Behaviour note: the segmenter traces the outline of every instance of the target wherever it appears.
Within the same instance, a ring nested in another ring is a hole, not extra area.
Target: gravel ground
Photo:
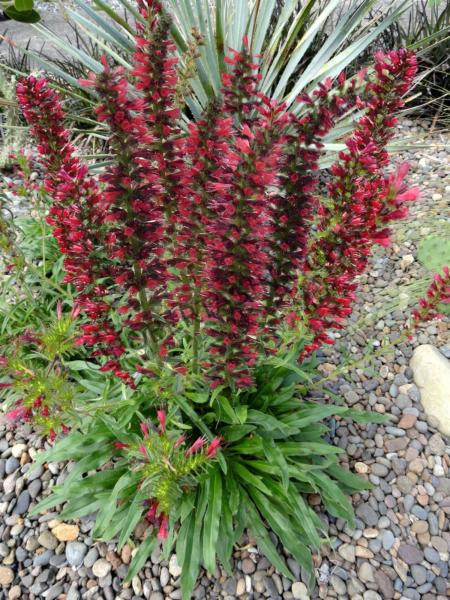
[[[333,544],[314,557],[319,582],[312,594],[307,593],[299,566],[289,557],[288,562],[296,578],[294,584],[278,574],[265,558],[260,556],[252,541],[245,538],[235,552],[234,572],[232,578],[217,568],[214,578],[201,577],[193,598],[314,600],[321,599],[382,600],[444,600],[450,596],[448,581],[450,538],[450,448],[432,420],[426,418],[420,402],[420,392],[413,382],[409,361],[415,346],[425,343],[433,344],[450,359],[449,327],[447,322],[430,322],[419,330],[411,340],[362,365],[354,364],[348,375],[330,383],[330,387],[356,408],[365,408],[394,415],[390,425],[356,425],[340,422],[330,422],[334,442],[346,450],[342,460],[374,484],[373,490],[353,497],[357,517],[354,529],[335,519],[322,515],[328,524]],[[156,551],[143,571],[130,584],[122,585],[132,550],[128,545],[118,555],[114,544],[95,543],[90,536],[93,523],[88,517],[73,523],[61,523],[56,512],[29,519],[27,510],[46,494],[47,489],[64,478],[67,466],[47,463],[28,479],[24,477],[43,442],[25,426],[14,433],[0,428],[0,516],[0,600],[44,598],[48,600],[105,599],[160,600],[181,598],[178,584],[180,572],[174,556],[165,563]],[[373,258],[368,273],[361,277],[361,289],[350,332],[322,354],[322,373],[329,375],[347,361],[359,361],[370,345],[379,347],[386,338],[393,340],[399,335],[407,312],[403,308],[413,297],[411,283],[427,275],[416,259],[416,242],[449,216],[450,178],[449,173],[450,151],[432,145],[448,143],[448,135],[428,133],[427,127],[404,121],[399,134],[418,133],[426,148],[403,154],[412,164],[411,180],[423,189],[423,200],[413,207],[408,220],[396,226],[396,243],[388,250],[380,249]],[[317,498],[310,497],[311,504],[318,506]]]

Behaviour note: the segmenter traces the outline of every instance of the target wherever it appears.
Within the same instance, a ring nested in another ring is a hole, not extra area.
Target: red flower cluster
[[[360,78],[347,81],[342,73],[335,89],[332,80],[328,79],[310,95],[303,93],[299,98],[301,116],[297,117],[290,113],[290,132],[287,136],[283,150],[284,158],[280,172],[280,192],[273,198],[273,221],[277,226],[273,228],[272,242],[272,254],[270,266],[270,281],[269,314],[275,308],[279,310],[291,306],[298,287],[293,272],[303,272],[308,237],[312,218],[318,204],[314,194],[318,185],[317,170],[324,137],[331,130],[339,117],[356,104],[358,97],[356,93]]]
[[[365,267],[372,244],[388,242],[387,222],[405,215],[403,203],[417,197],[417,190],[407,190],[402,182],[407,170],[403,165],[396,176],[386,177],[382,171],[387,163],[386,145],[396,120],[391,114],[399,107],[417,69],[414,55],[404,50],[376,56],[374,73],[363,86],[363,74],[347,82],[342,74],[335,85],[328,79],[311,95],[301,95],[299,116],[287,112],[285,106],[268,99],[258,91],[260,75],[245,43],[242,53],[232,51],[226,62],[230,68],[223,76],[222,94],[185,133],[179,126],[179,111],[174,105],[177,82],[175,47],[169,36],[170,21],[157,0],[138,0],[144,23],[139,23],[131,78],[120,68],[111,69],[104,60],[104,72],[90,77],[86,84],[94,86],[100,100],[96,115],[110,129],[110,147],[117,163],[95,183],[75,155],[62,121],[61,102],[43,79],[27,78],[18,88],[19,101],[40,142],[40,150],[48,170],[47,189],[54,199],[50,218],[67,261],[68,278],[77,285],[82,309],[90,318],[80,342],[96,346],[95,354],[109,358],[104,366],[131,383],[131,377],[119,364],[124,347],[107,317],[112,307],[121,316],[122,337],[131,332],[140,345],[144,336],[156,361],[170,360],[167,346],[178,343],[175,321],[183,320],[192,345],[194,371],[202,366],[213,384],[252,385],[252,369],[261,351],[273,351],[278,326],[284,317],[304,318],[315,333],[306,353],[331,340],[325,330],[341,326],[351,310],[358,275]],[[322,190],[316,174],[323,139],[340,116],[353,106],[366,110],[331,171],[326,201],[319,201]],[[190,366],[177,363],[173,366],[182,374]],[[138,372],[151,373],[144,365],[135,365]],[[303,314],[295,311],[302,303]]]
[[[419,307],[413,310],[413,324],[417,324],[422,321],[426,321],[440,316],[439,309],[439,305],[444,304],[450,304],[450,267],[446,265],[443,269],[443,275],[435,274],[433,280],[426,293],[426,297],[419,300]]]
[[[382,169],[388,162],[387,143],[393,134],[392,129],[396,122],[393,112],[402,106],[402,96],[411,84],[417,68],[416,56],[404,49],[386,54],[378,53],[375,57],[375,74],[367,83],[364,93],[367,99],[359,104],[367,108],[367,112],[359,121],[355,131],[346,142],[347,150],[339,153],[339,162],[331,167],[333,178],[328,184],[328,199],[320,205],[317,231],[308,252],[303,283],[303,306],[309,325],[315,331],[314,341],[305,348],[305,353],[311,352],[324,343],[333,343],[325,331],[330,328],[342,328],[346,318],[350,313],[357,286],[356,277],[365,269],[372,244],[389,245],[389,231],[384,225],[391,220],[404,217],[408,212],[402,203],[417,198],[418,189],[405,190],[402,182],[407,170],[407,166],[402,166],[397,177],[386,178]]]
[[[110,306],[104,297],[109,291],[98,281],[105,276],[103,249],[103,234],[99,217],[103,208],[103,199],[96,181],[89,175],[87,166],[81,163],[70,140],[70,133],[64,126],[64,114],[59,97],[44,78],[30,76],[17,84],[17,97],[25,117],[31,126],[32,132],[38,140],[38,150],[46,170],[44,185],[53,200],[47,221],[53,226],[53,232],[61,251],[65,256],[64,267],[66,272],[65,281],[74,285],[78,293],[77,303],[93,323],[83,326],[84,333],[79,340],[80,344],[103,346],[109,354],[118,357],[124,352],[108,316]],[[114,363],[116,374],[126,379],[130,378]],[[99,354],[106,352],[100,349]]]
[[[190,477],[217,455],[222,443],[221,438],[215,437],[205,448],[205,438],[199,436],[185,451],[182,447],[185,443],[187,435],[183,434],[174,441],[167,434],[167,413],[160,408],[157,412],[158,428],[151,422],[142,422],[140,426],[143,437],[141,441],[134,444],[119,442],[114,442],[114,446],[117,450],[122,451],[124,456],[129,455],[134,462],[137,458],[141,472],[142,478],[138,486],[139,489],[149,490],[151,497],[143,503],[148,507],[146,518],[152,524],[158,527],[158,539],[163,540],[168,536],[169,515],[173,499],[181,491],[190,484]]]

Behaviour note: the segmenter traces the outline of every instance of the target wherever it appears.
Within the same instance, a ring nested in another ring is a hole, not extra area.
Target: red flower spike
[[[154,499],[150,501],[150,507],[146,514],[146,518],[150,523],[154,523],[156,519],[158,507],[158,502]]]
[[[166,430],[166,412],[162,409],[161,409],[157,411],[157,417],[159,422],[160,432],[165,434]]]
[[[206,450],[205,454],[206,454],[207,458],[214,458],[220,448],[221,444],[221,438],[217,437],[215,437],[211,442]]]
[[[125,443],[119,442],[114,442],[114,447],[119,450],[124,449],[129,447],[129,445]]]
[[[141,431],[146,439],[147,438],[149,437],[149,431],[146,423],[144,422],[143,421],[140,425],[140,426]]]
[[[187,457],[201,449],[204,445],[205,444],[205,440],[203,437],[199,437],[188,449],[185,454],[186,456]]]
[[[157,537],[158,540],[165,540],[168,536],[168,529],[169,521],[168,516],[164,514],[166,513],[161,513],[159,519],[159,529]]]
[[[419,299],[419,307],[413,310],[413,326],[429,320],[433,318],[438,318],[441,316],[438,309],[440,304],[450,304],[450,267],[446,265],[443,269],[443,275],[435,273],[433,281],[427,290],[426,295],[424,298]]]
[[[309,324],[314,333],[313,342],[304,349],[303,357],[315,350],[323,343],[333,342],[323,332],[330,328],[341,328],[350,311],[343,299],[353,299],[356,288],[356,278],[366,267],[371,246],[376,243],[386,246],[390,244],[390,231],[383,225],[394,219],[403,218],[407,213],[406,207],[402,207],[402,203],[417,198],[417,189],[407,190],[403,182],[408,170],[407,165],[401,164],[395,175],[386,178],[381,170],[387,163],[388,157],[385,147],[392,135],[393,119],[389,116],[402,105],[401,97],[410,86],[416,71],[417,63],[414,54],[405,50],[385,54],[377,53],[375,63],[375,74],[367,83],[364,92],[368,109],[366,113],[359,121],[353,134],[346,142],[347,150],[339,154],[340,161],[331,167],[333,178],[328,185],[328,191],[331,201],[319,207],[320,220],[317,227],[320,234],[312,238],[304,270],[304,280],[302,284],[302,301]]]
[[[174,444],[174,448],[177,448],[185,442],[186,438],[186,434],[181,434],[177,440],[176,440]]]

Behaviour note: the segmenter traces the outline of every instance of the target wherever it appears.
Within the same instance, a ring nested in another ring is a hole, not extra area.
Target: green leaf
[[[368,490],[373,488],[373,485],[368,481],[343,468],[338,465],[333,465],[327,468],[327,473],[340,482],[345,486],[349,492]]]
[[[232,571],[231,559],[233,550],[234,540],[233,519],[231,510],[227,502],[224,502],[222,506],[222,514],[220,518],[219,531],[216,549],[217,555],[221,563],[225,568],[227,572],[231,573]]]
[[[131,581],[135,575],[139,572],[144,565],[156,546],[157,540],[155,537],[149,536],[140,544],[138,549],[135,555],[132,560],[126,577],[124,581],[127,582]]]
[[[254,474],[245,467],[239,462],[237,461],[232,463],[232,468],[235,473],[239,479],[249,486],[259,489],[263,493],[269,496],[272,495],[270,491],[263,482],[263,478],[258,476]]]
[[[15,0],[14,4],[14,8],[19,12],[28,11],[28,12],[33,10],[33,0]]]
[[[196,510],[190,513],[190,514],[181,525],[176,546],[176,553],[178,562],[182,570],[181,577],[181,588],[183,600],[190,600],[193,589],[199,573],[201,556],[202,552],[200,543],[203,523],[203,518],[208,501],[209,491],[209,479],[199,485],[197,492]]]
[[[317,531],[323,530],[324,526],[321,520],[312,508],[308,505],[306,503],[302,495],[298,493],[293,484],[290,485],[289,494],[290,502],[297,520],[301,525],[310,544],[317,549],[321,546],[322,541]]]
[[[19,11],[14,7],[10,7],[4,11],[6,15],[10,18],[19,22],[28,23],[38,23],[41,19],[41,18],[38,12],[34,10],[24,11]]]
[[[255,540],[260,550],[279,572],[289,579],[294,580],[294,577],[280,556],[270,537],[266,527],[260,517],[253,503],[248,496],[245,499],[244,511],[246,515],[249,529],[252,536]]]
[[[142,492],[138,492],[134,498],[128,510],[126,518],[125,518],[118,542],[118,546],[119,552],[124,545],[125,545],[141,518],[144,511],[143,501],[145,497]]]
[[[222,508],[222,478],[218,469],[214,469],[214,472],[211,474],[210,481],[208,503],[203,526],[203,554],[205,567],[209,573],[214,573],[216,561],[215,559],[217,542],[218,538],[220,517]]]
[[[387,423],[393,419],[393,416],[388,414],[383,414],[372,411],[361,411],[353,409],[348,409],[346,413],[343,414],[343,417],[348,418],[356,422],[361,423]]]
[[[321,456],[332,454],[339,454],[345,451],[344,449],[324,442],[281,442],[277,444],[277,446],[285,456],[308,456],[312,455]]]
[[[102,505],[107,501],[109,494],[106,493],[101,495],[101,499],[96,499],[91,495],[87,495],[76,497],[68,502],[64,509],[59,513],[59,518],[68,520],[70,519],[79,518],[97,512]]]
[[[280,417],[280,420],[289,425],[298,429],[302,429],[311,424],[313,424],[325,418],[332,416],[344,414],[348,412],[347,407],[332,405],[325,405],[310,403],[305,403],[299,407],[298,411],[287,416]]]
[[[46,511],[60,504],[64,503],[65,499],[59,496],[53,492],[51,495],[41,501],[29,511],[29,516],[34,516],[38,514]]]
[[[269,414],[254,409],[250,409],[248,412],[247,422],[256,424],[263,430],[271,433],[278,432],[280,436],[286,436],[293,435],[298,432],[298,428],[289,426],[282,421]]]
[[[313,569],[311,554],[308,548],[301,540],[291,520],[288,512],[278,508],[287,502],[286,498],[278,497],[279,503],[266,497],[257,490],[253,489],[251,495],[259,511],[269,524],[272,529],[280,538],[283,544],[286,548],[305,569],[308,573],[312,573]]]
[[[109,524],[115,513],[118,498],[122,490],[128,486],[129,486],[133,478],[131,473],[128,471],[119,478],[109,496],[108,501],[104,503],[97,515],[94,531],[94,537],[103,537],[104,531]]]
[[[289,472],[287,463],[284,456],[282,452],[278,446],[273,439],[263,439],[263,449],[268,461],[273,465],[278,467],[280,472],[284,489],[287,490],[289,485]]]
[[[256,426],[252,425],[234,425],[228,426],[223,428],[222,433],[225,440],[230,443],[235,442],[241,439],[256,429]]]
[[[351,504],[347,496],[342,491],[337,484],[328,477],[324,472],[312,471],[310,474],[311,479],[314,480],[317,485],[326,509],[333,515],[352,523],[354,519],[354,512]]]

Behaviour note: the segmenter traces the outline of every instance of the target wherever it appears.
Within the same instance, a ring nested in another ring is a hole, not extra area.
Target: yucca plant
[[[230,47],[239,51],[244,36],[248,37],[251,53],[261,56],[261,89],[268,97],[285,102],[292,111],[296,112],[301,109],[295,100],[301,92],[310,92],[326,77],[334,77],[360,57],[366,48],[379,38],[380,34],[399,19],[411,4],[411,0],[397,0],[390,11],[377,21],[368,17],[376,0],[352,0],[339,19],[330,26],[330,20],[341,5],[341,0],[334,0],[324,3],[320,0],[308,0],[302,3],[295,0],[216,0],[205,2],[163,0],[163,8],[172,15],[171,36],[176,45],[176,51],[181,70],[192,62],[192,45],[197,36],[203,41],[195,50],[194,69],[187,69],[189,80],[183,111],[185,121],[198,119],[209,102],[219,93],[222,75],[227,69],[225,58]],[[107,55],[110,61],[127,69],[131,68],[131,56],[134,50],[135,21],[143,23],[135,1],[119,0],[123,8],[123,14],[102,0],[93,0],[92,4],[79,0],[75,0],[75,7],[64,8],[64,15]],[[63,65],[29,50],[23,51],[39,63],[62,84],[61,89],[74,98],[74,111],[71,117],[80,124],[79,111],[83,107],[83,123],[80,128],[87,133],[91,124],[91,132],[97,137],[106,138],[103,128],[92,118],[93,96],[81,87],[71,69],[65,69]],[[102,72],[101,61],[89,53],[86,48],[69,45],[57,34],[40,23],[33,26],[77,65],[75,70]],[[335,144],[337,138],[351,129],[355,117],[351,114],[327,136],[326,148],[335,153],[341,146]]]
[[[410,110],[420,110],[422,113],[436,115],[436,119],[440,117],[440,122],[447,126],[450,119],[449,94],[450,80],[450,0],[419,0],[411,6],[402,19],[391,24],[383,33],[379,41],[385,47],[397,47],[402,46],[410,48],[416,52],[421,64],[421,71],[418,80],[414,102]]]

